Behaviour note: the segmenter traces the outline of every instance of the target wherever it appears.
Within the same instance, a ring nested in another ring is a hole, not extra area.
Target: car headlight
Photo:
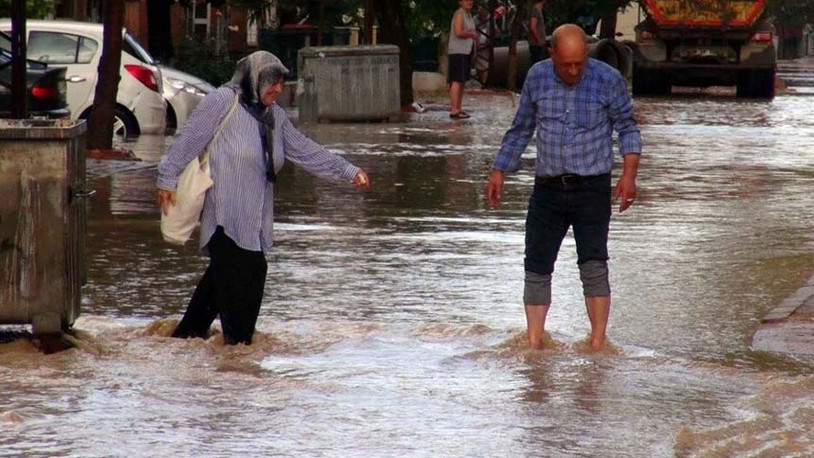
[[[166,78],[167,82],[173,87],[180,91],[184,91],[188,93],[200,96],[206,96],[207,92],[198,87],[194,85],[181,80],[170,78]]]

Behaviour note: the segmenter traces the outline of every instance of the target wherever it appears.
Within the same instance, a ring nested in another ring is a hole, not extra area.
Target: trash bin
[[[87,272],[85,257],[86,210],[85,198],[89,196],[85,176],[85,122],[65,120],[0,120],[0,201],[0,324],[31,324],[33,334],[56,334],[71,326],[80,313],[81,286],[86,282]]]
[[[298,63],[299,73],[297,95],[297,104],[299,108],[299,120],[306,122],[335,121],[399,120],[400,111],[399,48],[393,45],[366,45],[360,46],[308,47],[299,50]]]

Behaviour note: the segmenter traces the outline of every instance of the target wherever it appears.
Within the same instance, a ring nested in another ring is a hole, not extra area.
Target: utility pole
[[[375,17],[374,10],[374,0],[365,0],[364,15],[364,40],[365,44],[373,44],[373,30]]]

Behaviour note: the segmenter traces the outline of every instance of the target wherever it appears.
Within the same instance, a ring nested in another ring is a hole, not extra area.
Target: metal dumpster
[[[304,122],[398,120],[400,112],[399,48],[393,45],[368,45],[362,46],[308,47],[301,49],[298,54],[299,76],[297,94],[297,104],[299,108],[299,119]]]
[[[85,144],[86,125],[84,121],[55,120],[0,120],[0,227],[0,324],[31,324],[33,334],[56,334],[71,326],[80,313],[80,289],[87,277],[85,254],[86,213]]]

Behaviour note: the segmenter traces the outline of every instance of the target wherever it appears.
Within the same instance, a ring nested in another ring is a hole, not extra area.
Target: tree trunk
[[[373,36],[373,30],[375,14],[375,9],[374,0],[365,0],[364,11],[364,44],[372,44]]]
[[[324,15],[324,0],[320,0],[319,4],[318,15],[317,37],[317,41],[316,46],[323,46],[324,28],[325,24]]]
[[[11,49],[13,58],[11,74],[12,85],[11,110],[11,117],[17,119],[23,119],[28,118],[26,92],[27,92],[26,75],[26,63],[27,53],[25,13],[26,7],[24,0],[12,0],[12,34]]]
[[[601,19],[601,24],[599,38],[615,39],[616,28],[617,22],[617,15],[618,11],[612,11],[614,12],[609,12],[603,15]]]
[[[170,11],[171,0],[147,0],[148,30],[148,48],[151,55],[159,61],[163,63],[168,64],[174,55],[171,29],[172,31]]]
[[[518,73],[517,41],[519,42],[522,23],[528,18],[528,10],[530,6],[529,2],[525,0],[516,1],[516,13],[510,27],[510,38],[508,54],[508,62],[507,89],[517,93]]]
[[[413,102],[412,77],[413,72],[410,60],[410,49],[409,34],[402,5],[402,0],[379,0],[376,4],[375,13],[379,23],[379,42],[398,45],[400,52],[399,56],[400,70],[400,90],[401,106],[410,106]]]
[[[87,146],[88,150],[97,149],[111,149],[113,133],[115,105],[120,77],[120,73],[124,18],[124,0],[109,0],[103,3],[104,30],[102,54],[98,70],[99,76],[95,91],[93,108],[89,119],[88,126]]]
[[[488,72],[486,84],[487,87],[495,87],[495,81],[493,68],[494,62],[494,54],[496,22],[494,16],[494,12],[497,5],[496,0],[488,0],[489,21],[488,30],[489,35],[488,62]]]

